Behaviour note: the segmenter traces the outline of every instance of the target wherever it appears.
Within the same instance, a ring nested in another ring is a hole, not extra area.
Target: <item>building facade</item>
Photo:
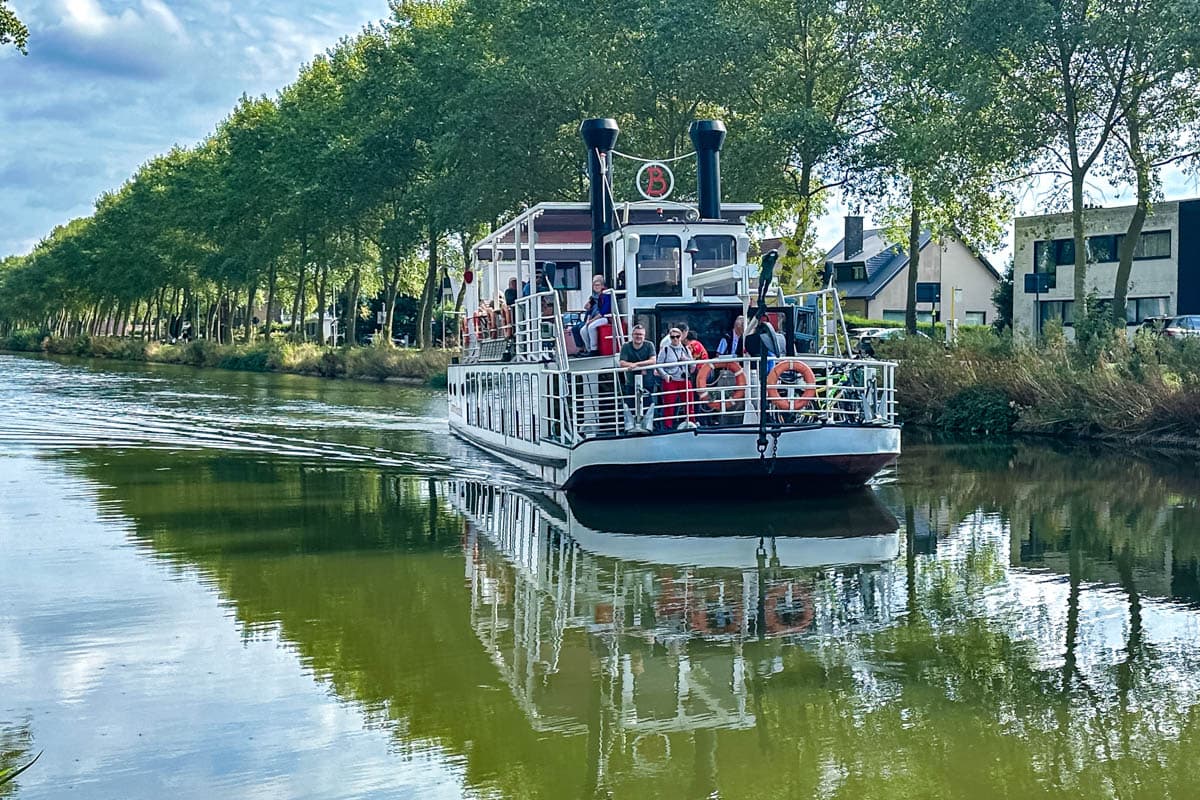
[[[1127,294],[1126,319],[1131,332],[1148,317],[1200,313],[1200,199],[1156,203],[1146,219],[1135,250]],[[1061,323],[1069,338],[1073,336],[1075,302],[1074,289],[1075,251],[1070,213],[1018,217],[1014,224],[1014,329],[1025,337],[1038,335],[1051,320]],[[1135,207],[1127,206],[1112,208],[1092,208],[1083,212],[1088,255],[1087,292],[1102,302],[1113,299],[1118,262],[1118,254]]]
[[[844,237],[826,254],[826,268],[834,272],[835,284],[842,292],[844,312],[873,319],[904,321],[907,302],[909,259],[903,243],[889,241],[882,229],[863,229],[862,216],[847,216]],[[920,236],[920,255],[917,280],[918,316],[920,322],[957,320],[959,325],[984,325],[993,322],[995,312],[992,297],[1001,277],[991,264],[956,237],[948,236],[936,241],[927,231]]]

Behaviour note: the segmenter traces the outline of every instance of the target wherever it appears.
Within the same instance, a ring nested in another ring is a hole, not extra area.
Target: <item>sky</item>
[[[119,187],[144,162],[176,145],[190,145],[204,138],[230,112],[241,94],[272,94],[293,81],[303,63],[344,37],[389,14],[387,0],[149,0],[10,0],[9,5],[31,30],[27,57],[8,47],[0,56],[0,256],[27,252],[56,225],[90,213],[99,194]]]
[[[0,54],[0,256],[27,252],[56,225],[90,213],[101,192],[118,188],[144,162],[176,145],[192,145],[210,133],[242,94],[273,94],[294,80],[302,64],[346,36],[387,15],[387,0],[293,0],[289,3],[248,0],[13,0],[9,4],[30,29],[29,56],[20,56],[11,46]],[[863,213],[869,228],[877,223],[867,208],[834,202],[818,226],[818,243],[830,247],[841,238],[844,213]],[[1163,177],[1166,200],[1200,196],[1196,181],[1174,170]],[[1130,202],[1131,193],[1097,181],[1091,186],[1090,201],[1108,205]],[[1032,186],[1021,199],[1020,213],[1045,211],[1048,185]],[[991,255],[999,267],[1007,260],[1008,246]]]

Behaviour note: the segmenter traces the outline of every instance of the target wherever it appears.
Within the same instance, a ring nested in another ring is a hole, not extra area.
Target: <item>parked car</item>
[[[875,345],[881,341],[892,341],[905,338],[909,335],[904,328],[877,328],[865,330],[873,330],[878,332],[860,336],[855,345],[855,349],[861,354],[869,357],[875,354]],[[930,336],[918,330],[915,337],[928,340]]]
[[[1178,339],[1185,338],[1200,337],[1200,315],[1180,315],[1168,319],[1162,329],[1162,335],[1168,338]]]
[[[1156,335],[1163,335],[1167,324],[1174,318],[1170,316],[1151,316],[1145,318],[1139,326],[1139,330],[1144,330]]]

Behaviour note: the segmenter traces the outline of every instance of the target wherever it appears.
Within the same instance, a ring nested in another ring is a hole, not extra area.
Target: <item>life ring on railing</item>
[[[513,320],[513,311],[511,306],[503,305],[497,313],[501,326],[500,329],[502,334],[501,338],[510,338],[514,335]]]
[[[719,412],[723,414],[732,409],[734,405],[745,398],[746,393],[747,379],[739,361],[716,364],[706,363],[700,366],[696,375],[697,400],[711,407],[715,406]],[[716,400],[710,400],[708,391],[709,381],[716,369],[724,369],[734,376],[737,388],[730,392],[721,392]]]
[[[814,373],[810,367],[802,361],[796,360],[787,360],[777,363],[768,375],[767,384],[767,394],[770,401],[776,408],[786,411],[800,411],[809,405],[816,394]],[[799,396],[792,396],[784,395],[780,390],[780,379],[785,372],[798,372],[808,386]]]
[[[808,592],[797,584],[789,583],[772,587],[767,591],[764,604],[764,630],[769,635],[783,635],[803,632],[811,625],[813,618],[813,608]]]
[[[473,318],[478,338],[482,339],[491,338],[487,335],[490,329],[489,313],[486,309],[482,307],[475,312]]]

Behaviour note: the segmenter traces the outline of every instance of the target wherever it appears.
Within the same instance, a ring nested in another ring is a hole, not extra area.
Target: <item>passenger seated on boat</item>
[[[539,265],[535,267],[535,276],[534,285],[538,294],[553,291],[553,287],[543,271],[542,267]],[[530,281],[526,281],[523,286],[521,295],[524,297],[531,295]]]
[[[746,321],[744,316],[739,315],[735,320],[732,330],[723,336],[718,344],[717,351],[718,355],[733,355],[740,356],[745,354],[744,330]]]
[[[646,433],[651,432],[654,420],[653,399],[656,381],[652,371],[638,369],[656,364],[654,345],[645,339],[646,332],[643,325],[635,324],[630,331],[630,340],[623,345],[619,355],[619,366],[625,370],[622,380],[625,428],[625,432]],[[639,387],[642,394],[641,417],[637,417]]]
[[[610,316],[612,312],[612,296],[605,292],[605,282],[603,276],[595,275],[592,282],[592,293],[587,302],[583,321],[572,328],[572,334],[579,348],[579,354],[584,356],[594,354],[598,349],[598,329],[606,324],[610,324]]]
[[[504,294],[505,303],[509,306],[515,305],[518,297],[518,283],[516,277],[510,279],[508,286]]]
[[[687,418],[687,395],[690,384],[690,366],[686,363],[692,359],[691,351],[684,343],[682,331],[678,326],[673,326],[668,333],[668,344],[660,350],[657,357],[658,373],[662,379],[663,399],[663,424],[666,429],[677,428],[683,430],[694,428],[696,423]]]

